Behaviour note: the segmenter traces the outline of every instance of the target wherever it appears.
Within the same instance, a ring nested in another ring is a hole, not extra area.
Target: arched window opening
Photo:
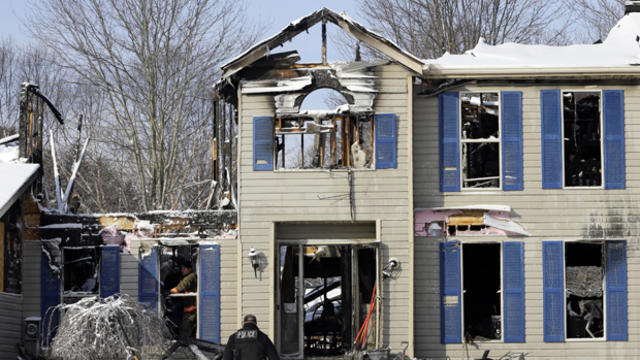
[[[351,168],[371,168],[374,148],[373,112],[352,112],[348,103],[344,96],[337,91],[330,89],[318,89],[307,95],[301,105],[301,110],[298,114],[280,116],[276,119],[275,132],[277,138],[276,157],[276,169],[310,169],[317,168],[328,169]],[[320,108],[329,108],[329,110],[316,110]]]

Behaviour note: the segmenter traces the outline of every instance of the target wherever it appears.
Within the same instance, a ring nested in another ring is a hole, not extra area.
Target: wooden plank
[[[5,259],[5,236],[6,238],[5,229],[5,224],[4,222],[0,222],[0,292],[4,292],[4,281]]]

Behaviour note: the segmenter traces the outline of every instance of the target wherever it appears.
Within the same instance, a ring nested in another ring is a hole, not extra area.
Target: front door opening
[[[566,320],[567,338],[600,338],[604,337],[603,316],[603,283],[604,279],[603,264],[603,243],[585,243],[579,242],[577,243],[566,243],[565,247],[566,281]]]
[[[502,340],[501,319],[501,269],[500,244],[463,244],[463,277],[464,299],[464,319],[465,339],[472,341],[495,340]]]
[[[197,324],[197,298],[198,294],[197,285],[197,277],[193,278],[189,274],[197,274],[197,265],[198,245],[166,246],[162,245],[159,250],[160,274],[161,314],[174,337],[195,337]]]
[[[358,337],[358,348],[362,347],[363,341],[368,348],[376,347],[377,335],[376,313],[370,303],[377,280],[377,253],[375,248],[350,245],[313,246],[309,245],[287,245],[280,247],[279,304],[279,339],[280,353],[285,357],[300,358],[304,356],[339,356],[352,349],[354,342]],[[369,319],[363,327],[368,315]]]

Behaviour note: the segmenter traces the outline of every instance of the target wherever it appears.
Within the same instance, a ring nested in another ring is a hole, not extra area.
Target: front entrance
[[[293,358],[339,356],[355,348],[377,348],[379,327],[378,322],[381,305],[376,295],[378,284],[378,246],[349,244],[335,245],[297,244],[293,242],[280,243],[277,259],[279,272],[277,290],[276,317],[278,325],[278,347],[282,357]]]

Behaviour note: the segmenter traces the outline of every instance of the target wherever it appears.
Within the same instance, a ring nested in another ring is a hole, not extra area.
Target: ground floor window
[[[99,295],[100,275],[100,262],[101,250],[100,246],[92,246],[70,247],[62,247],[62,302],[68,304],[77,302],[84,297]]]
[[[501,252],[501,247],[499,243],[491,244],[464,244],[462,253],[464,308],[463,314],[465,338],[472,341],[495,340],[502,340],[502,319]]]
[[[305,356],[334,356],[343,354],[355,347],[360,348],[377,348],[378,311],[381,307],[375,295],[378,282],[377,269],[378,258],[377,248],[358,245],[307,245],[291,244],[279,246],[279,281],[277,302],[280,352],[283,356],[298,358]]]
[[[575,338],[604,338],[604,267],[605,257],[603,243],[567,242],[565,246],[566,307],[566,335],[568,339]]]
[[[604,241],[544,241],[542,245],[543,268],[543,310],[544,342],[561,342],[572,339],[605,339],[609,341],[628,341],[627,255],[626,240],[608,240]]]

